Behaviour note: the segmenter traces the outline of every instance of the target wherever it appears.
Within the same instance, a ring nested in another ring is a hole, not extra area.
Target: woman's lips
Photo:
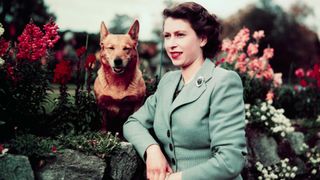
[[[177,59],[182,53],[183,52],[170,52],[171,56],[173,59]]]

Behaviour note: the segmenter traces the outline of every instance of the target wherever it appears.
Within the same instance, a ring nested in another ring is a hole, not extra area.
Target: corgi
[[[106,26],[102,21],[100,29],[100,60],[101,66],[98,71],[94,84],[94,91],[97,103],[99,108],[102,112],[102,118],[101,131],[104,132],[108,131],[113,132],[119,132],[122,136],[122,125],[130,115],[140,108],[144,100],[146,92],[146,88],[142,73],[139,68],[140,64],[139,57],[137,49],[139,28],[139,23],[136,19],[126,34],[110,34]]]

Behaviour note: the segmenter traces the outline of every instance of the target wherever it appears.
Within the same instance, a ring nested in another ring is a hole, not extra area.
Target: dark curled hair
[[[213,14],[211,15],[205,8],[198,4],[193,2],[185,2],[171,8],[164,9],[163,14],[164,19],[171,17],[171,18],[187,20],[191,25],[192,28],[196,33],[198,37],[207,37],[207,44],[202,48],[204,57],[207,58],[213,59],[217,52],[220,50],[221,44],[220,33],[221,35],[221,25],[217,17]]]

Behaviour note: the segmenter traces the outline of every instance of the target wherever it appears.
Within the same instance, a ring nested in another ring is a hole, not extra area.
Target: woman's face
[[[166,51],[172,62],[175,66],[183,68],[187,67],[197,60],[204,60],[203,55],[201,47],[203,47],[206,43],[206,39],[198,37],[188,21],[181,19],[175,19],[170,17],[164,20],[164,28],[163,32],[164,38],[164,44]]]

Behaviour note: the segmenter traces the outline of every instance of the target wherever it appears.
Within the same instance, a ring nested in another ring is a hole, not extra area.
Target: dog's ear
[[[128,32],[128,33],[132,39],[136,41],[137,43],[138,39],[139,27],[139,21],[137,20],[135,20],[133,24],[131,26]]]
[[[102,41],[109,33],[106,26],[102,20],[100,30],[100,42],[102,42]]]

